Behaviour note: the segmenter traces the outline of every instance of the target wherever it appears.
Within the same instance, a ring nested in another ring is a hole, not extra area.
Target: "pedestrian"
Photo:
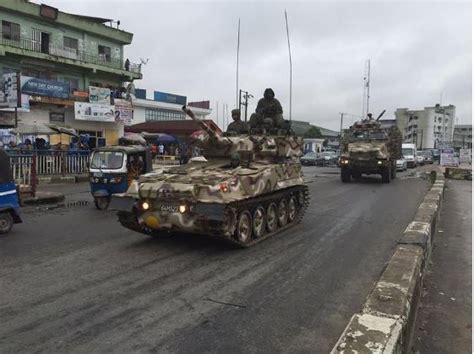
[[[130,67],[130,62],[128,58],[127,58],[125,62],[125,70],[128,71],[129,71]]]
[[[160,155],[163,155],[164,153],[164,146],[163,144],[159,144],[158,149]]]

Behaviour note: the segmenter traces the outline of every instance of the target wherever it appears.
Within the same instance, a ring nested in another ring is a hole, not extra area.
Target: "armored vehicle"
[[[350,182],[351,178],[358,179],[363,174],[381,174],[383,183],[390,183],[391,179],[396,178],[396,161],[401,155],[401,134],[397,127],[383,128],[378,121],[385,111],[379,115],[378,119],[372,119],[371,115],[366,119],[356,122],[343,137],[341,150],[340,165],[341,180],[345,183]]]
[[[242,247],[247,247],[260,241],[299,222],[302,218],[309,201],[308,189],[303,180],[303,175],[299,159],[302,154],[303,144],[302,138],[287,134],[281,134],[281,129],[272,131],[263,129],[252,135],[222,136],[195,117],[192,111],[183,107],[184,112],[199,123],[202,130],[194,135],[196,145],[203,150],[203,155],[192,158],[187,165],[164,167],[161,172],[145,174],[128,189],[127,196],[133,199],[133,205],[128,211],[124,210],[118,212],[120,223],[127,228],[153,236],[175,231],[181,232],[213,235],[225,238]]]

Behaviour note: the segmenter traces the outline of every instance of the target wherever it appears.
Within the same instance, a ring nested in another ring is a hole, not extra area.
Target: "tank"
[[[242,247],[248,247],[300,222],[308,205],[309,195],[299,160],[303,152],[303,139],[287,132],[283,135],[281,129],[273,132],[264,129],[257,134],[233,136],[223,136],[210,129],[205,123],[197,119],[191,111],[183,107],[184,111],[193,119],[199,122],[202,132],[194,134],[195,145],[202,149],[202,156],[191,158],[188,164],[163,168],[161,171],[144,175],[128,189],[127,196],[135,200],[130,211],[122,211],[118,213],[121,224],[127,228],[153,236],[158,236],[171,232],[180,232],[211,235],[228,240]]]
[[[378,119],[372,119],[371,115],[367,118],[353,124],[344,136],[341,142],[341,154],[339,163],[340,165],[341,181],[345,183],[350,182],[352,177],[354,179],[359,179],[362,174],[380,174],[384,183],[390,183],[391,180],[396,177],[396,160],[401,157],[401,145],[402,139],[401,134],[397,127],[383,128],[379,120],[385,111],[379,115]]]

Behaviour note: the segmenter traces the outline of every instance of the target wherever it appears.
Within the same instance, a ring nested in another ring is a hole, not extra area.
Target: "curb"
[[[74,176],[48,176],[38,177],[37,176],[38,184],[49,184],[68,183],[73,183],[86,182],[89,180],[87,175],[76,175]]]
[[[56,204],[64,201],[66,199],[65,198],[64,194],[60,193],[54,193],[48,192],[48,194],[46,195],[34,197],[24,198],[21,200],[22,204],[27,205],[32,205],[51,204]]]
[[[421,294],[424,275],[430,260],[433,238],[435,233],[445,187],[445,181],[443,176],[438,175],[435,182],[423,199],[413,220],[407,227],[399,241],[395,251],[367,298],[360,313],[354,314],[330,353],[404,353],[408,352],[416,316],[417,305]]]

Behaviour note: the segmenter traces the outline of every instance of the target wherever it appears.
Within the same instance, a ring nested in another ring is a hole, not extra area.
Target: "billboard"
[[[114,110],[114,106],[110,105],[105,105],[93,103],[81,102],[75,102],[74,105],[75,119],[78,120],[92,121],[107,122],[115,122]]]
[[[197,108],[210,109],[210,101],[206,100],[208,101],[204,101],[190,102],[189,101],[188,106],[197,107]]]
[[[97,87],[93,86],[89,86],[89,102],[91,103],[95,103],[107,105],[110,105],[110,100],[111,90],[107,88]]]
[[[18,73],[6,73],[1,76],[0,99],[0,107],[5,108],[12,108],[19,107],[19,96],[18,77]]]
[[[181,96],[164,92],[154,91],[154,101],[177,104],[182,105],[186,105],[187,97],[185,96]]]
[[[36,96],[44,96],[65,99],[69,98],[70,94],[70,87],[69,83],[62,82],[56,81],[39,79],[31,77],[25,76],[21,76],[21,92],[25,94]]]
[[[440,165],[445,166],[452,166],[456,167],[458,164],[458,160],[455,158],[454,153],[454,149],[452,148],[445,148],[440,150]]]
[[[126,126],[130,126],[132,123],[133,116],[133,112],[131,102],[130,102],[126,100],[119,99],[115,99],[114,101],[115,115],[115,122]]]

